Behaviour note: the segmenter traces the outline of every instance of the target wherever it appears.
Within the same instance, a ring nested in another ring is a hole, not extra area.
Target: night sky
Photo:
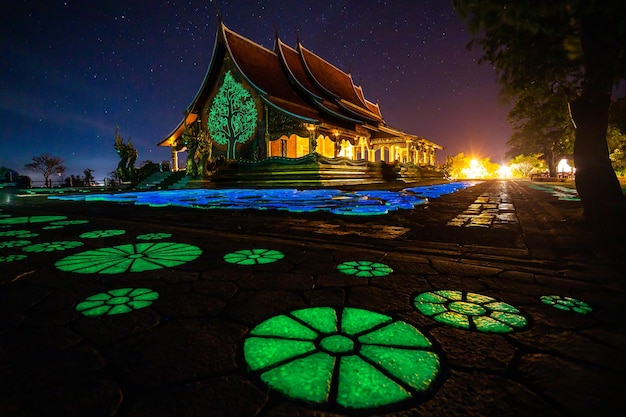
[[[181,1],[107,1],[9,0],[2,6],[0,48],[0,164],[41,181],[41,175],[22,169],[35,154],[48,153],[64,158],[68,174],[83,175],[83,170],[90,167],[99,181],[116,168],[119,159],[113,147],[115,126],[124,139],[130,139],[139,152],[138,163],[147,160],[159,162],[171,159],[169,149],[155,146],[175,128],[200,87],[211,58],[217,27],[216,6],[209,0]],[[464,152],[502,163],[511,129],[505,118],[509,106],[501,101],[494,69],[487,64],[478,65],[479,52],[465,49],[471,34],[446,0],[257,0],[219,0],[218,7],[225,26],[272,50],[276,27],[281,40],[294,47],[298,37],[305,47],[352,75],[370,101],[378,101],[387,124],[445,146],[436,159],[443,163],[446,156]]]

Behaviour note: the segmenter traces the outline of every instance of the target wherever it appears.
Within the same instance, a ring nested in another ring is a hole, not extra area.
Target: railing
[[[60,181],[52,178],[52,187],[47,187],[44,180],[31,180],[29,185],[28,181],[20,179],[20,181],[8,183],[6,182],[0,184],[6,187],[10,186],[22,188],[78,188],[82,189],[101,188],[115,188],[121,185],[113,181],[109,178],[105,178],[101,179],[93,179],[91,185],[84,184],[84,181],[78,181],[70,185],[65,181]]]

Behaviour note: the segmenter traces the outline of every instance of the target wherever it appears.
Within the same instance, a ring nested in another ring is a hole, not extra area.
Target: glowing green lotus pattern
[[[549,295],[539,297],[544,304],[550,305],[558,309],[575,312],[581,314],[586,314],[592,311],[591,306],[584,302],[571,297],[554,295]]]
[[[52,222],[47,226],[42,227],[42,229],[49,230],[58,229],[62,228],[66,226],[84,224],[89,223],[89,221],[87,220],[63,220],[59,221],[56,221]]]
[[[202,254],[202,250],[195,246],[187,244],[168,242],[159,242],[157,243],[148,243],[128,244],[88,251],[71,255],[56,262],[55,266],[62,271],[86,274],[94,273],[103,274],[115,274],[129,272],[139,272],[177,266],[194,260]]]
[[[348,261],[338,265],[337,269],[341,272],[348,275],[353,275],[359,277],[364,277],[368,278],[373,277],[380,277],[388,275],[393,272],[392,268],[384,264],[370,261]]]
[[[421,313],[431,317],[437,321],[457,328],[496,333],[505,333],[524,328],[528,323],[527,319],[523,316],[517,308],[488,296],[474,293],[449,290],[440,290],[420,294],[414,298],[414,305]]]
[[[24,217],[12,217],[0,219],[0,225],[8,225],[21,224],[34,223],[49,222],[68,219],[66,216],[28,216]]]
[[[172,234],[168,233],[150,233],[146,234],[138,235],[137,238],[139,240],[159,240],[168,238],[172,236]]]
[[[112,229],[108,230],[97,230],[89,232],[82,233],[79,237],[82,238],[86,238],[91,239],[107,237],[122,235],[126,233],[126,231],[124,230]]]
[[[0,242],[0,249],[10,248],[21,247],[26,246],[31,244],[33,242],[26,240],[15,240],[11,241],[6,241]]]
[[[440,367],[439,356],[433,352],[433,344],[418,330],[409,324],[375,312],[353,308],[338,310],[328,307],[318,307],[293,311],[267,319],[252,329],[244,344],[244,355],[250,370],[271,388],[291,398],[315,404],[353,410],[375,408],[419,398],[427,392],[439,373]]]
[[[86,316],[92,317],[104,315],[113,315],[127,313],[150,306],[159,297],[158,293],[150,289],[144,288],[121,288],[93,295],[87,298],[76,306],[76,311]]]
[[[280,251],[265,249],[253,249],[249,250],[242,250],[226,254],[224,257],[225,262],[241,265],[251,265],[272,263],[284,258],[284,254]]]
[[[22,260],[28,257],[26,256],[28,255],[18,254],[11,254],[4,256],[0,256],[0,263],[5,263]]]
[[[39,234],[31,232],[32,231],[26,230],[7,230],[5,231],[0,231],[0,237],[15,237],[21,239],[35,237],[39,236]]]
[[[31,245],[23,247],[22,250],[26,252],[46,252],[59,251],[79,247],[83,245],[83,243],[78,241],[56,241],[52,242],[49,242]]]
[[[57,226],[61,226],[76,225],[89,223],[89,220],[63,220],[61,221],[55,221],[50,223],[50,225]]]

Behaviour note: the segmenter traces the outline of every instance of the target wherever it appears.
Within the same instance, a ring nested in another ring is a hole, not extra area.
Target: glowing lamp
[[[564,158],[559,163],[557,167],[557,172],[563,174],[567,173],[568,174],[572,172],[572,167],[568,164],[568,160]]]

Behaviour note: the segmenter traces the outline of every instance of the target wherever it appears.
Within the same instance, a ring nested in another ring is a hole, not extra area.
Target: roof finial
[[[275,33],[275,37],[278,41],[279,36],[278,31],[278,29],[275,23],[276,22],[272,22],[272,25],[274,29]]]
[[[218,3],[218,0],[208,0],[212,3],[213,3],[218,21],[218,23],[222,24],[222,19]]]
[[[301,42],[298,28],[294,25],[294,30],[296,37],[296,44],[300,44],[300,42]]]

